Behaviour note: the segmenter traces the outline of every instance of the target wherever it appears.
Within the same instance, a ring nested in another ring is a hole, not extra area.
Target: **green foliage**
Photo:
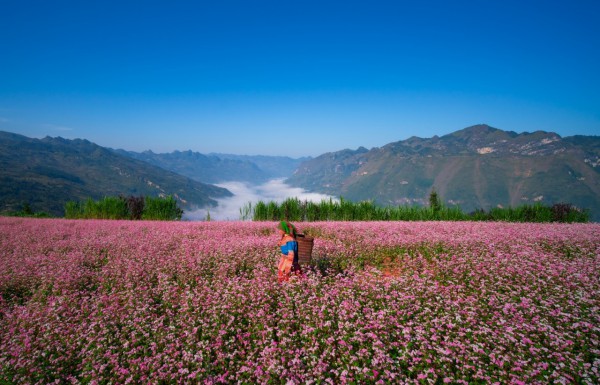
[[[252,204],[251,202],[247,202],[249,203],[239,209],[240,215],[240,219],[243,220],[248,220],[252,219]]]
[[[68,201],[65,205],[65,218],[70,219],[130,219],[137,220],[141,219],[148,220],[180,220],[184,211],[177,206],[176,200],[171,196],[165,198],[157,197],[137,197],[131,196],[127,198],[120,196],[118,197],[105,197],[96,202],[90,198],[83,202]]]
[[[432,189],[429,196],[429,205],[432,210],[437,212],[441,209],[442,205],[441,201],[437,193],[433,187]]]
[[[176,200],[171,196],[164,198],[157,197],[157,198],[147,196],[145,200],[145,207],[142,215],[142,219],[147,220],[180,220],[184,211],[177,206]]]
[[[267,203],[260,201],[253,206],[249,202],[241,211],[243,219],[251,219],[255,221],[269,221],[286,220],[299,222],[304,221],[427,221],[497,221],[520,222],[589,222],[589,212],[578,209],[568,204],[559,204],[552,206],[545,206],[540,203],[513,208],[495,208],[487,212],[481,209],[475,211],[471,213],[464,213],[458,206],[448,207],[442,204],[438,194],[432,191],[431,200],[434,204],[427,207],[417,206],[411,206],[383,207],[375,205],[372,201],[352,202],[342,198],[337,201],[331,199],[318,202],[301,201],[296,198],[289,198],[279,204],[272,201]]]
[[[516,222],[551,222],[574,223],[574,222],[583,223],[591,221],[589,211],[576,208],[570,204],[562,203],[558,203],[551,206],[547,206],[540,203],[536,203],[532,205],[526,205],[514,208],[493,208],[487,215],[486,219],[490,220]]]
[[[126,201],[124,199],[117,197],[104,197],[98,201],[96,207],[100,216],[100,219],[120,219],[127,218],[129,214]]]
[[[23,204],[23,207],[21,211],[24,215],[33,215],[33,211],[30,206],[27,202]]]
[[[82,218],[81,212],[82,214],[82,212],[80,203],[75,201],[68,201],[65,205],[64,209],[65,211],[65,218],[70,219],[77,219]]]
[[[46,212],[43,211],[39,212],[34,211],[31,206],[27,201],[22,204],[21,210],[17,211],[11,211],[3,212],[1,215],[13,217],[23,217],[44,218],[51,218],[52,216]]]
[[[96,202],[90,198],[81,203],[73,201],[70,201],[65,204],[65,218],[72,219],[129,219],[130,215],[128,209],[126,200],[121,197],[105,197]]]

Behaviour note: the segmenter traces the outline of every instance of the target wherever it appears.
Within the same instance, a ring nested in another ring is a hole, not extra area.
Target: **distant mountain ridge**
[[[222,159],[228,159],[251,162],[266,173],[269,179],[280,178],[286,178],[293,174],[301,163],[312,159],[312,157],[308,157],[292,158],[285,156],[248,155],[240,155],[216,153],[209,154],[214,155]]]
[[[29,203],[33,211],[44,211],[60,217],[64,214],[64,204],[70,200],[98,199],[107,196],[129,195],[160,196],[173,195],[184,210],[188,210],[198,207],[214,207],[218,202],[214,199],[232,196],[231,192],[223,188],[199,182],[145,162],[118,154],[108,149],[82,139],[69,140],[58,137],[54,138],[33,139],[21,135],[0,131],[0,211],[18,211],[23,203]]]
[[[83,139],[70,140],[59,138],[32,139],[20,135],[0,131],[0,212],[19,209],[23,203],[29,203],[34,211],[44,211],[61,216],[66,201],[117,195],[174,195],[185,210],[216,205],[216,199],[233,195],[229,191],[203,182],[244,181],[257,184],[273,178],[288,176],[287,183],[307,190],[346,198],[354,201],[372,200],[381,205],[426,204],[429,192],[434,187],[447,205],[458,205],[465,211],[498,206],[518,206],[525,203],[541,202],[548,204],[566,202],[591,211],[593,220],[600,221],[600,136],[573,136],[563,138],[554,133],[539,131],[519,134],[483,125],[475,125],[441,137],[423,138],[414,137],[371,149],[361,148],[327,153],[315,158],[301,158],[216,154],[205,155],[190,151],[176,151],[170,154],[140,153],[107,149]]]
[[[298,169],[287,181],[290,185],[321,193],[344,197],[351,200],[371,200],[384,205],[413,204],[426,204],[427,196],[433,187],[448,205],[459,205],[464,211],[501,206],[517,206],[527,203],[542,202],[548,204],[567,202],[590,210],[595,221],[600,219],[600,136],[577,136],[561,138],[558,134],[540,131],[518,134],[514,132],[501,130],[482,124],[463,129],[441,137],[423,138],[414,137],[369,150],[362,147],[356,150],[343,150],[324,154],[301,164]]]
[[[204,183],[219,183],[231,181],[239,181],[257,184],[276,178],[284,178],[290,176],[302,162],[311,158],[301,158],[297,159],[281,156],[260,156],[223,154],[211,153],[207,155],[190,151],[176,151],[169,153],[155,153],[151,151],[137,152],[121,150],[114,150],[119,154],[147,162],[165,169]]]

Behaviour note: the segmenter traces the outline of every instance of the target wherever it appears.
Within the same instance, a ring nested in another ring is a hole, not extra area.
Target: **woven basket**
[[[299,263],[301,265],[309,264],[311,260],[314,241],[313,237],[306,236],[303,234],[297,234],[298,251]]]

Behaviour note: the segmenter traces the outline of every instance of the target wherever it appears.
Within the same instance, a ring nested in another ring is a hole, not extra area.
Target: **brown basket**
[[[313,237],[306,236],[303,234],[297,234],[298,251],[299,263],[301,265],[309,264],[311,260],[314,241]]]

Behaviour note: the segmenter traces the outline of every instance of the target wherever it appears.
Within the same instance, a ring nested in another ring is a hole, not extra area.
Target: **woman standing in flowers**
[[[286,221],[281,221],[277,227],[281,236],[278,246],[280,246],[281,252],[282,254],[278,266],[278,276],[279,282],[288,281],[293,271],[296,275],[300,274],[300,268],[298,260],[298,245],[296,238],[297,231],[294,225]]]

